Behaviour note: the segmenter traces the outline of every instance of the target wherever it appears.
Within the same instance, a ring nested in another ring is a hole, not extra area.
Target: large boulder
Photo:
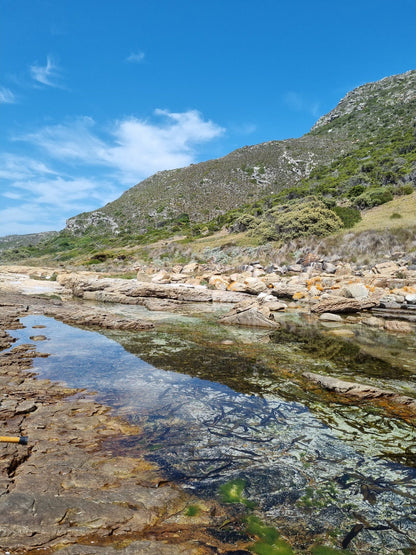
[[[379,305],[378,301],[367,299],[357,299],[334,296],[333,298],[327,299],[317,303],[311,308],[311,312],[319,314],[330,312],[331,313],[349,313],[358,312],[362,310],[372,308]]]
[[[220,318],[219,323],[229,325],[240,325],[252,327],[272,328],[276,328],[280,325],[268,316],[269,311],[265,312],[259,306],[257,302],[249,301],[243,301],[231,309],[229,313]]]

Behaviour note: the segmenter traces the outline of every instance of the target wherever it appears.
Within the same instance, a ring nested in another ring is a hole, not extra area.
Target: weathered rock
[[[257,294],[266,290],[267,288],[266,284],[261,280],[255,277],[251,277],[253,278],[246,278],[244,282],[247,288],[247,292],[253,294]]]
[[[322,321],[334,322],[338,322],[342,321],[342,317],[338,314],[328,313],[322,313],[319,319]]]
[[[303,266],[300,264],[293,264],[288,266],[288,271],[291,272],[295,273],[299,273],[303,272]]]
[[[361,319],[361,323],[362,323],[370,327],[374,327],[377,328],[383,327],[384,323],[384,319],[373,316],[370,317]]]
[[[410,324],[406,322],[395,320],[386,320],[384,323],[384,329],[387,331],[401,333],[410,333],[414,330],[413,329]]]
[[[229,325],[240,325],[254,327],[258,327],[275,328],[279,326],[279,324],[265,315],[256,302],[250,301],[245,301],[231,308],[230,312],[219,319],[219,323]]]
[[[345,286],[344,287],[344,295],[348,298],[353,298],[355,299],[368,297],[368,291],[364,284],[360,283],[352,283],[354,284],[349,284]]]
[[[282,298],[289,298],[293,299],[293,296],[300,292],[301,292],[306,296],[308,292],[306,287],[298,283],[279,282],[274,284],[273,289],[270,290],[271,294],[277,297]]]
[[[326,312],[337,313],[351,313],[374,307],[378,305],[378,302],[370,299],[366,300],[352,299],[341,297],[336,297],[324,300],[311,307],[311,312],[321,314]]]
[[[194,274],[198,271],[199,267],[199,264],[195,262],[191,262],[193,263],[186,264],[182,269],[182,273],[185,274],[193,275]]]
[[[217,289],[223,290],[227,290],[227,289],[229,285],[230,281],[228,276],[216,275],[214,275],[210,277],[209,281],[209,285],[213,286]]]
[[[387,261],[375,265],[372,270],[373,270],[373,272],[377,274],[381,274],[387,276],[393,276],[399,269],[399,267],[395,262],[391,261]]]
[[[337,267],[333,264],[329,262],[324,262],[323,265],[323,271],[329,274],[335,274]]]
[[[151,282],[154,283],[170,283],[171,279],[171,277],[169,273],[165,271],[162,270],[156,274],[151,278]]]
[[[315,382],[325,389],[356,398],[364,400],[387,398],[397,404],[402,405],[416,413],[416,399],[409,397],[400,395],[392,391],[382,389],[372,386],[342,380],[332,377],[309,372],[302,373],[302,375],[309,380]]]
[[[414,293],[410,294],[407,294],[405,298],[406,302],[410,304],[416,304],[416,294]]]

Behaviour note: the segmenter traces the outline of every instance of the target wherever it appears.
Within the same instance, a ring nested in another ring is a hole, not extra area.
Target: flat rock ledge
[[[40,552],[74,554],[95,553],[158,554],[162,555],[220,553],[242,549],[241,545],[223,543],[209,533],[229,517],[221,505],[193,498],[166,480],[155,465],[146,461],[138,446],[141,435],[140,429],[110,415],[107,408],[97,403],[89,393],[66,388],[47,380],[37,379],[30,371],[35,356],[48,356],[38,353],[32,345],[13,346],[13,340],[6,330],[22,327],[18,319],[19,314],[28,314],[26,305],[6,301],[3,294],[0,316],[0,423],[2,436],[29,436],[28,445],[0,442],[0,552],[14,555]],[[190,504],[198,505],[200,513],[192,518],[186,515]],[[122,441],[127,438],[133,447],[121,449]]]
[[[410,418],[416,419],[416,399],[387,390],[376,387],[358,383],[346,381],[336,378],[310,372],[306,372],[301,375],[308,380],[314,382],[324,389],[359,400],[375,400],[386,401],[397,408],[402,408]]]

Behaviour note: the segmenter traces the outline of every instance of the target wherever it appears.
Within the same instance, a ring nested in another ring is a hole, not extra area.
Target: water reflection
[[[158,352],[182,364],[185,373],[162,370],[130,353],[118,343],[98,333],[77,329],[41,316],[28,316],[22,320],[26,328],[11,332],[22,343],[30,343],[34,325],[46,325],[42,332],[47,338],[40,348],[52,354],[49,358],[35,358],[35,369],[41,376],[98,391],[98,399],[112,406],[131,421],[141,425],[144,431],[137,453],[145,445],[150,455],[168,474],[188,488],[205,495],[216,495],[221,484],[236,478],[244,478],[246,485],[245,496],[255,503],[258,509],[288,535],[295,538],[301,532],[306,543],[311,543],[316,536],[325,537],[331,533],[339,546],[358,523],[363,524],[349,546],[361,553],[398,553],[401,548],[416,546],[416,469],[369,456],[344,440],[304,405],[267,391],[264,383],[273,381],[273,373],[266,364],[213,347],[201,347],[190,339],[156,332],[109,334],[137,345],[146,343],[155,360]],[[223,383],[200,378],[209,376],[210,365],[215,376],[219,369],[240,387],[231,388]],[[404,443],[412,428],[405,427],[394,432]],[[358,431],[352,423],[360,421],[350,417],[350,433],[365,434],[365,427]],[[119,446],[134,455],[135,445],[120,442]]]

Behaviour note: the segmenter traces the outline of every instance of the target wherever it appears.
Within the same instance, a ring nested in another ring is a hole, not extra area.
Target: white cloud
[[[42,162],[29,157],[4,153],[6,154],[0,154],[0,178],[8,180],[17,180],[26,179],[35,176],[45,174],[52,174],[56,173]]]
[[[19,139],[30,142],[48,153],[53,159],[72,163],[76,160],[90,166],[105,166],[112,170],[115,178],[124,184],[131,185],[157,171],[185,166],[195,161],[195,146],[211,140],[224,133],[224,129],[211,121],[204,120],[199,112],[194,109],[179,114],[159,109],[153,113],[162,120],[155,123],[131,117],[113,123],[108,130],[110,136],[105,139],[98,136],[98,131],[94,130],[94,120],[85,117],[66,124],[46,127],[35,133],[29,134]]]
[[[5,87],[0,87],[0,104],[12,104],[16,102],[15,96],[13,92],[9,89]]]
[[[39,65],[36,63],[30,66],[30,72],[33,79],[37,82],[44,85],[53,87],[57,88],[61,88],[61,84],[59,83],[61,76],[59,67],[51,56],[47,56],[46,66]]]
[[[126,59],[127,62],[136,63],[142,63],[144,60],[145,56],[144,52],[140,51],[135,53],[130,53],[130,54]]]

